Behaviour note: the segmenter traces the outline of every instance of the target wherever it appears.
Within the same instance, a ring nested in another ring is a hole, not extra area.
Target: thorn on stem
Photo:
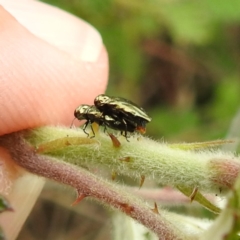
[[[127,213],[125,214],[130,214],[134,209],[133,210],[133,206],[129,206],[129,204],[125,203],[121,203],[119,204],[122,208],[123,212]]]
[[[158,207],[156,202],[154,202],[154,208],[150,210],[153,210],[151,211],[157,214],[159,214]]]
[[[67,139],[65,145],[68,146],[72,145],[71,144]]]
[[[190,197],[190,201],[192,202],[195,198],[197,193],[198,193],[198,187],[195,187],[189,197]]]
[[[121,159],[120,160],[120,161],[129,162],[131,161],[131,158],[130,157],[126,157]]]
[[[139,190],[143,185],[145,180],[145,176],[143,175],[141,175],[140,183]]]
[[[76,205],[86,197],[88,197],[86,195],[79,193],[78,192],[78,197],[77,198],[71,205],[71,206],[75,206]]]
[[[115,148],[119,148],[121,145],[120,141],[112,134],[110,133],[109,135],[112,141],[113,145]]]

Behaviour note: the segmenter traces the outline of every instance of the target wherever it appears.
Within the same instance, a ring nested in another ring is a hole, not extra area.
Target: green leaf
[[[0,196],[0,213],[4,212],[5,211],[13,211],[13,209],[10,204],[8,200],[4,197],[1,195]]]
[[[213,204],[197,190],[192,200],[196,201],[209,210],[214,213],[215,213],[219,214],[221,211],[222,210]],[[194,190],[185,187],[177,186],[177,187],[185,196],[189,197],[189,201]]]

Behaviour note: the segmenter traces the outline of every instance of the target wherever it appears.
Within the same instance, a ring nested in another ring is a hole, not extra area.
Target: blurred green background
[[[216,139],[224,137],[232,118],[238,109],[240,98],[240,0],[229,1],[225,0],[154,0],[141,1],[135,0],[97,0],[93,1],[85,0],[47,0],[46,2],[59,7],[85,20],[94,26],[101,34],[109,54],[110,66],[110,75],[107,93],[128,98],[145,108],[153,120],[148,126],[148,135],[155,137],[163,137],[170,141],[176,141],[183,140],[188,141]]]
[[[240,0],[153,0],[142,1],[132,0],[46,0],[45,2],[59,7],[87,21],[99,31],[109,54],[110,70],[110,75],[107,93],[111,95],[125,97],[144,107],[153,119],[147,126],[147,135],[172,142],[213,140],[225,137],[232,119],[238,110],[240,101]],[[110,218],[101,207],[85,200],[74,209],[69,205],[74,197],[72,191],[63,194],[61,188],[58,196],[55,184],[49,183],[45,188],[35,208],[18,239],[37,239],[111,239],[111,224],[105,220]],[[194,209],[188,207],[181,212],[196,216],[206,216],[206,212],[202,208]],[[145,182],[144,187],[148,186]]]

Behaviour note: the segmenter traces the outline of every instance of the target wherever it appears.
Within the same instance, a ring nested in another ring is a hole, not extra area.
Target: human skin
[[[73,111],[81,103],[92,104],[95,96],[105,91],[108,75],[108,57],[100,35],[95,29],[85,22],[56,8],[31,0],[0,0],[0,37],[0,127],[0,135],[8,134],[17,131],[45,125],[63,125],[70,126],[73,119]],[[0,148],[0,192],[7,196],[15,212],[8,212],[0,214],[0,223],[8,239],[15,239],[40,192],[44,184],[44,180],[27,172],[14,164],[6,150]]]

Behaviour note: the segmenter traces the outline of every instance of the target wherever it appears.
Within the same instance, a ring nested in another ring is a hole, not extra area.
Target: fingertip
[[[58,8],[38,1],[26,0],[10,0],[4,1],[2,0],[1,2],[6,10],[14,16],[20,24],[21,24],[32,33],[36,36],[46,41],[56,47],[70,54],[75,58],[83,61],[94,62],[98,59],[103,44],[101,36],[97,30],[89,24],[73,15]]]
[[[0,28],[1,37],[0,42],[1,81],[1,91],[0,100],[2,104],[0,113],[1,125],[0,134],[3,134],[24,129],[50,124],[65,124],[69,125],[72,119],[74,110],[80,103],[92,103],[95,96],[105,91],[108,75],[108,59],[106,51],[102,44],[97,54],[97,58],[95,62],[83,61],[70,54],[72,52],[65,52],[66,48],[61,49],[37,37],[31,33],[21,25],[7,12],[1,9],[0,14],[4,21]],[[87,55],[87,50],[82,55]]]

